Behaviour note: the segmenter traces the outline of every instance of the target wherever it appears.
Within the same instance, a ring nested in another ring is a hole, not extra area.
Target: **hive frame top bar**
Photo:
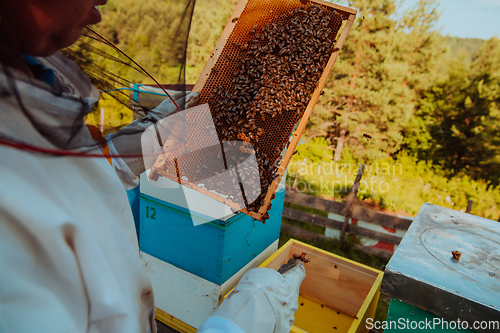
[[[295,131],[278,168],[274,181],[270,184],[262,204],[257,212],[248,210],[239,206],[224,198],[194,184],[178,178],[179,183],[196,190],[248,215],[253,217],[258,220],[262,221],[267,211],[273,195],[276,191],[299,141],[301,136],[304,131],[313,109],[320,95],[331,70],[346,39],[349,31],[354,21],[357,10],[320,0],[313,1],[301,0],[262,0],[259,2],[281,6],[288,1],[290,3],[299,3],[303,5],[311,4],[315,4],[334,9],[338,12],[345,22],[339,28],[340,35],[330,56],[317,85]],[[249,4],[257,2],[259,0],[240,0],[237,5],[224,30],[192,91],[202,91],[225,48],[241,15]],[[151,179],[156,180],[161,175],[161,165],[157,162],[150,175]]]

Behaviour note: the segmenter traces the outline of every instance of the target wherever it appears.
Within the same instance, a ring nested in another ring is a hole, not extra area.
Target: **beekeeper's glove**
[[[298,308],[299,288],[307,273],[301,260],[295,259],[293,267],[282,275],[273,269],[263,268],[255,268],[248,271],[243,275],[235,289],[229,294],[216,311],[199,329],[198,333],[234,333],[288,333],[294,321],[294,315]]]
[[[164,138],[168,136],[168,133],[160,133],[164,126],[157,131],[160,125],[162,120],[178,111],[176,106],[169,97],[159,105],[148,113],[146,117],[136,120],[118,132],[108,135],[107,139],[111,155],[113,153],[125,156],[130,155],[142,155],[143,153],[141,138],[143,134],[146,130],[155,133],[154,138],[160,137]],[[136,177],[152,166],[150,165],[145,165],[143,157],[137,157],[129,158],[125,157],[121,159]],[[199,92],[191,92],[185,98],[184,106],[182,105],[183,97],[183,93],[177,93],[173,95],[175,102],[182,110],[190,108],[197,104],[199,97]],[[121,161],[117,161],[116,165],[120,165]],[[149,159],[154,161],[154,157]]]

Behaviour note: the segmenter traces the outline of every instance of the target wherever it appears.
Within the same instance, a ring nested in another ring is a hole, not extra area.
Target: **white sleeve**
[[[42,229],[36,230],[29,230],[0,207],[0,332],[23,332],[52,333],[83,332],[88,325],[88,302],[77,261],[69,246],[65,246],[64,234]]]
[[[211,316],[206,320],[198,330],[197,333],[245,333],[241,328],[231,321],[225,318],[215,316]]]
[[[139,182],[139,178],[135,175],[122,158],[116,157],[112,157],[112,166],[127,191],[132,189],[138,186]],[[115,148],[112,141],[108,135],[107,142],[110,154],[115,156],[119,154],[118,153]]]
[[[129,333],[150,333],[154,327],[149,319],[154,318],[154,297],[149,280],[139,257],[139,251],[132,213],[123,186],[104,158],[49,158],[10,148],[0,148],[0,156],[5,157],[0,166],[0,332],[68,333],[73,332],[104,333],[110,332]]]

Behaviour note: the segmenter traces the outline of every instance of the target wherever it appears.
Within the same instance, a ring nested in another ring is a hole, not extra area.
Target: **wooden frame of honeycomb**
[[[245,207],[232,201],[230,196],[216,195],[225,191],[213,191],[209,188],[197,186],[194,174],[204,170],[200,165],[204,155],[190,155],[189,161],[183,161],[182,175],[176,160],[175,167],[169,166],[177,172],[168,171],[163,158],[158,158],[148,177],[156,181],[161,175],[213,198],[260,221],[265,221],[271,201],[305,128],[330,72],[346,39],[356,15],[356,10],[320,0],[240,0],[192,91],[200,91],[200,104],[208,103],[220,140],[235,140],[251,142],[255,149],[260,170],[262,190],[259,199],[250,205],[245,201]],[[202,127],[192,130],[196,134]],[[290,103],[297,107],[289,107]]]

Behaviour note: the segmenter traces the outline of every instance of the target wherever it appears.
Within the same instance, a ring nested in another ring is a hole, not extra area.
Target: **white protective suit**
[[[300,286],[306,275],[305,267],[299,259],[291,259],[288,264],[292,267],[282,274],[274,270],[265,268],[257,268],[249,270],[243,275],[235,288],[225,299],[214,314],[200,327],[199,333],[243,333],[288,333],[294,321],[294,315],[298,308],[298,298]]]
[[[73,157],[54,157],[0,145],[0,332],[64,333],[69,332],[156,332],[154,298],[150,283],[141,263],[133,218],[125,190],[137,184],[136,176],[122,159],[114,159],[112,168],[105,158]],[[81,110],[90,110],[100,95],[75,64],[57,53],[50,57],[38,60],[57,74],[53,87],[15,71],[0,71],[0,137],[45,148],[55,149],[54,141],[66,143],[69,135],[66,131],[76,124],[81,128],[68,146],[80,147],[91,146],[94,142],[81,118]],[[293,272],[282,275],[275,271],[263,268],[251,270],[245,274],[231,296],[225,300],[215,314],[201,326],[199,333],[246,333],[288,332],[298,306],[297,301],[300,284],[306,275],[301,263]],[[39,126],[55,129],[49,136],[40,134],[30,120],[33,116]],[[110,153],[115,154],[116,150],[110,142]]]
[[[133,219],[124,186],[106,158],[54,157],[0,146],[0,332],[35,332],[39,333],[88,332],[151,332],[156,330],[154,300],[150,283],[141,263]],[[37,120],[53,126],[55,131],[61,130],[70,118],[77,115],[82,108],[89,107],[98,100],[99,94],[75,65],[59,54],[42,60],[46,66],[54,69],[60,83],[72,90],[63,95],[57,84],[53,87],[12,70],[18,93],[25,107],[38,116]],[[45,148],[55,148],[52,144],[36,131],[21,109],[12,88],[12,81],[0,69],[0,108],[1,112],[0,135]],[[75,141],[75,145],[93,142],[86,127],[82,123],[82,128]]]

